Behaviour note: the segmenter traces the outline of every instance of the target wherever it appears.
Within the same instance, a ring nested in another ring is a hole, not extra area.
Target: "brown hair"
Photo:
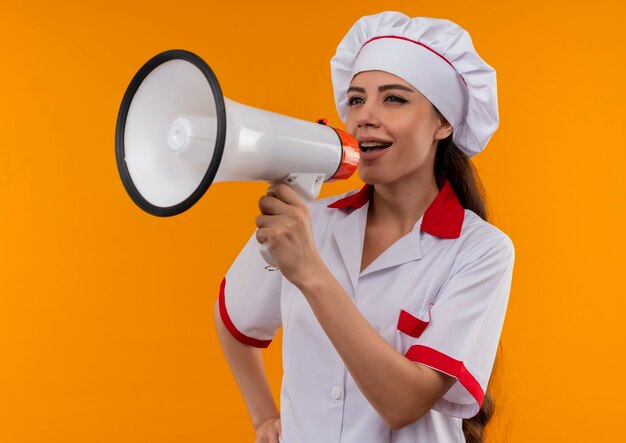
[[[448,179],[463,208],[471,210],[488,223],[490,219],[485,201],[485,192],[474,166],[467,155],[454,144],[452,135],[439,141],[435,158],[435,175],[444,177]],[[494,413],[495,405],[488,386],[480,410],[474,417],[463,420],[462,428],[467,443],[484,443],[484,429]]]

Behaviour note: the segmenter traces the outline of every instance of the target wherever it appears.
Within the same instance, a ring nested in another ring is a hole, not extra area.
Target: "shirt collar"
[[[443,177],[437,177],[437,183],[440,190],[438,194],[424,213],[420,229],[432,235],[444,238],[459,238],[464,218],[464,210],[447,178]],[[328,205],[329,208],[352,208],[356,209],[360,208],[368,202],[371,196],[373,189],[373,185],[365,184],[360,191],[336,201]]]

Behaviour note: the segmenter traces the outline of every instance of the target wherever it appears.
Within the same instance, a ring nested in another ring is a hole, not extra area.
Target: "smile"
[[[374,151],[376,150],[385,149],[389,147],[393,143],[373,142],[363,142],[359,144],[359,146],[362,152]]]
[[[393,144],[394,143],[368,142],[364,142],[359,144],[360,150],[360,159],[366,161],[370,161],[375,160],[384,155]]]

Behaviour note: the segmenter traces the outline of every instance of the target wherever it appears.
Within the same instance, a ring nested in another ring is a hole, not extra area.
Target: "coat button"
[[[337,386],[333,386],[331,390],[331,395],[333,399],[338,400],[341,398],[342,393],[341,389]]]

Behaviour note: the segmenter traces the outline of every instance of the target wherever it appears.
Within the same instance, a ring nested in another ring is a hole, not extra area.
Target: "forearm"
[[[431,408],[438,397],[442,381],[446,383],[447,388],[451,385],[446,376],[414,363],[409,360],[388,344],[361,314],[339,283],[325,266],[318,267],[311,275],[314,277],[299,286],[310,305],[320,324],[338,352],[356,383],[370,403],[391,428],[401,427],[418,419]]]
[[[214,319],[219,341],[226,359],[241,392],[253,425],[255,429],[270,418],[279,417],[279,412],[273,399],[266,376],[261,355],[261,350],[241,343],[234,338],[224,326],[220,317],[218,304],[216,302],[214,315]]]

